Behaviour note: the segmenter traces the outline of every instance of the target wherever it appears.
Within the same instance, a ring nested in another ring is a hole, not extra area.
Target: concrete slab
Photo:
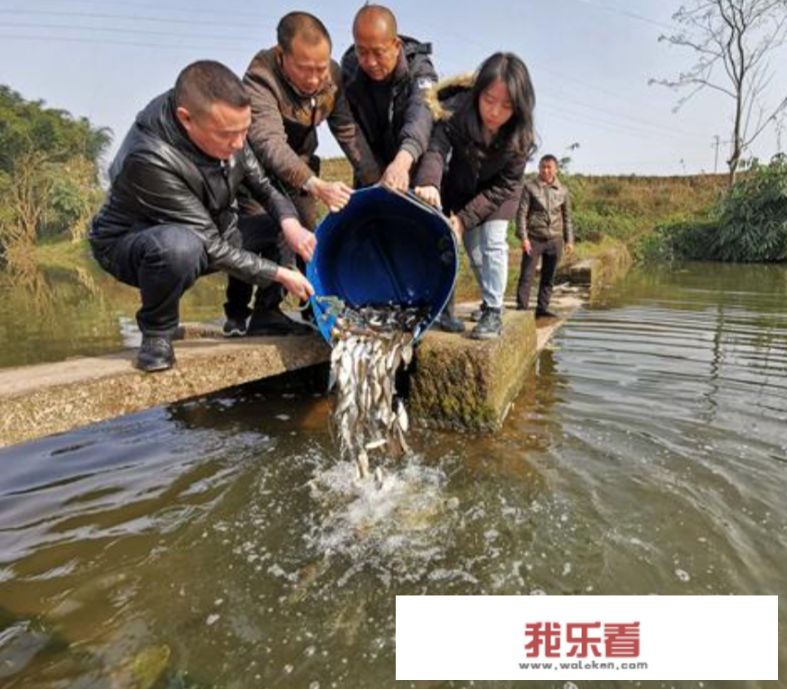
[[[411,376],[408,410],[411,416],[423,426],[478,432],[491,432],[497,430],[505,420],[513,400],[520,391],[536,357],[569,316],[586,301],[586,290],[567,293],[556,290],[552,306],[561,318],[536,320],[532,311],[515,311],[513,303],[507,304],[502,335],[499,339],[482,341],[471,339],[468,334],[473,325],[470,315],[478,303],[457,304],[457,316],[465,320],[468,331],[463,336],[435,331],[427,333],[418,349],[415,367]]]
[[[192,329],[192,337],[176,344],[177,365],[174,369],[154,374],[143,374],[132,367],[135,349],[100,357],[80,358],[57,363],[0,370],[0,447],[19,443],[100,421],[202,395],[329,361],[330,350],[320,336],[269,338],[247,338],[231,341],[209,336],[216,330],[200,326]]]
[[[222,339],[216,325],[184,325],[184,340],[176,344],[178,366],[172,370],[152,375],[140,373],[133,368],[134,349],[116,354],[0,371],[0,447],[19,443],[89,424],[327,362],[331,351],[318,335],[295,338],[248,338],[230,341]],[[476,431],[492,431],[501,425],[513,399],[519,392],[535,358],[565,321],[595,290],[611,283],[627,270],[632,260],[624,248],[617,248],[589,262],[579,262],[567,275],[584,286],[557,287],[552,305],[561,318],[536,323],[532,312],[516,312],[510,303],[505,315],[503,336],[498,340],[484,341],[438,332],[428,332],[420,346],[411,378],[409,408],[412,416],[424,425]],[[458,314],[468,321],[476,303],[458,306]]]

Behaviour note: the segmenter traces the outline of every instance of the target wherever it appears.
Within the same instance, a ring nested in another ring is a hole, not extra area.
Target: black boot
[[[484,311],[479,322],[470,333],[470,337],[474,339],[495,339],[499,337],[502,331],[502,316],[501,309],[497,309],[487,306]]]
[[[161,371],[171,368],[175,363],[175,356],[174,349],[171,338],[163,336],[153,336],[143,335],[143,339],[139,350],[135,364],[138,369],[146,373]]]
[[[536,318],[544,318],[555,319],[560,318],[558,314],[546,308],[542,309],[537,307],[535,314]]]
[[[262,311],[253,313],[248,325],[247,335],[251,337],[266,336],[292,336],[309,335],[314,334],[315,330],[308,325],[292,320],[279,310]]]

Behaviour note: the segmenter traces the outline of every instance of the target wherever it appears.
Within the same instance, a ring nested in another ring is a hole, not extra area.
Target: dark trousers
[[[137,324],[144,335],[173,337],[179,322],[179,303],[184,292],[192,286],[200,276],[208,272],[209,261],[204,241],[195,231],[180,225],[168,224],[155,226],[130,232],[96,254],[97,260],[104,269],[122,282],[140,289],[142,305],[137,314]]]
[[[258,215],[244,216],[240,218],[238,228],[240,232],[243,249],[283,265],[289,264],[293,261],[292,253],[285,244],[278,224],[268,214],[262,213]],[[246,319],[253,312],[249,305],[254,294],[255,286],[229,275],[224,308],[227,318]],[[279,283],[271,282],[257,287],[254,305],[254,312],[268,311],[277,309],[284,297],[284,289]]]
[[[239,227],[242,238],[242,248],[267,258],[287,267],[294,268],[297,260],[297,267],[305,272],[305,263],[292,252],[283,240],[279,227],[268,214],[261,214],[241,216]],[[254,294],[254,286],[230,276],[226,292],[225,313],[228,318],[246,319],[253,313],[278,309],[285,296],[285,290],[277,283],[257,287],[253,310],[249,306]],[[317,207],[316,202],[307,195],[293,193],[289,195],[295,206],[302,224],[312,231],[316,225]]]
[[[523,252],[517,290],[517,307],[524,309],[528,308],[532,283],[539,260],[541,258],[541,275],[537,301],[537,311],[544,311],[548,309],[552,294],[555,276],[563,251],[563,238],[557,238],[548,240],[531,239],[531,253],[527,254]]]

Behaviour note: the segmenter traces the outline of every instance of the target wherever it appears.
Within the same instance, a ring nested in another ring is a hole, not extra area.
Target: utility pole
[[[718,168],[719,150],[721,142],[719,135],[715,135],[714,138],[715,142],[712,146],[712,148],[715,148],[714,169],[714,174],[718,174]]]

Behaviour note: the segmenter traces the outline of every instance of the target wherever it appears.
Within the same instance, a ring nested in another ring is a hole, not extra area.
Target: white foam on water
[[[350,462],[340,462],[316,475],[311,483],[312,497],[319,506],[319,516],[308,539],[312,548],[321,554],[341,554],[366,558],[373,552],[383,557],[394,556],[411,556],[417,559],[430,558],[444,548],[450,527],[458,516],[458,501],[445,494],[447,477],[441,469],[419,465],[414,458],[401,468],[387,468],[380,486],[373,477],[362,480],[356,479],[355,466]]]

